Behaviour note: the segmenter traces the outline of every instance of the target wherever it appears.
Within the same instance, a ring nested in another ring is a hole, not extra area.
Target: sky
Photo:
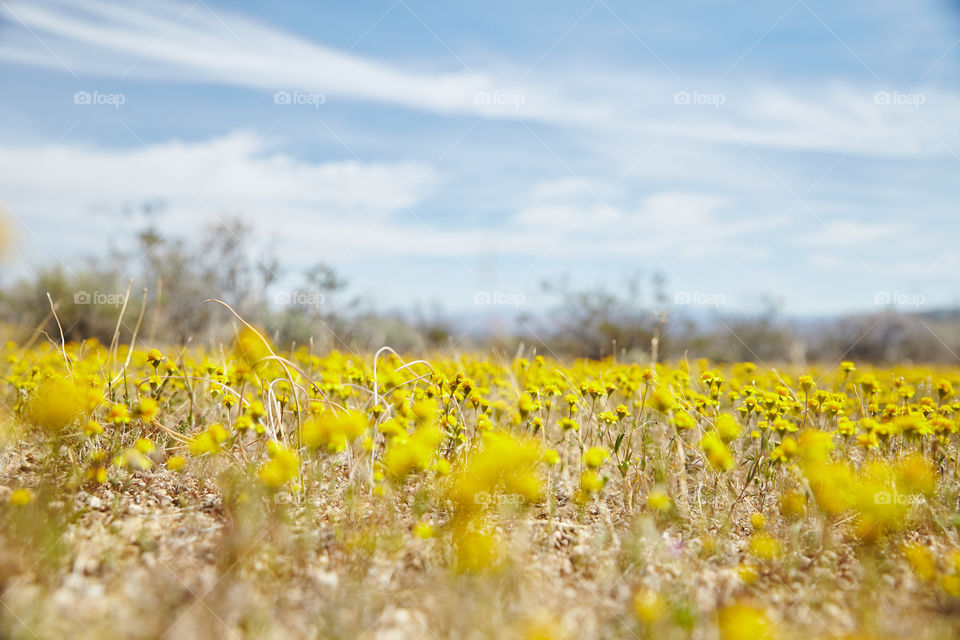
[[[524,307],[533,312],[546,303],[539,283],[565,276],[577,287],[613,286],[634,274],[663,274],[670,304],[749,313],[773,295],[795,316],[869,311],[892,306],[909,310],[960,304],[960,197],[960,10],[947,1],[844,3],[811,0],[703,1],[534,0],[472,3],[407,0],[297,3],[262,1],[77,2],[0,0],[0,205],[17,233],[17,251],[2,269],[16,275],[42,264],[76,265],[82,257],[129,245],[145,221],[128,211],[159,202],[158,224],[186,236],[212,222],[239,215],[255,227],[251,254],[269,248],[294,270],[320,261],[332,265],[356,291],[386,310],[435,303],[450,311]]]

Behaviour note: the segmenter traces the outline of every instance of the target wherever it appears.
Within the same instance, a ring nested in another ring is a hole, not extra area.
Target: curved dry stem
[[[273,357],[277,358],[287,377],[292,386],[295,384],[289,368],[284,359],[280,358],[273,349],[269,341],[252,325],[240,316],[230,305],[223,301],[218,299],[208,299],[204,302],[215,302],[220,304],[227,308],[236,318],[259,337],[269,352]],[[296,412],[298,431],[301,424],[301,409],[299,399],[294,392],[294,400],[296,407]]]
[[[66,351],[64,335],[62,328],[62,326],[56,313],[55,307],[49,292],[46,293],[51,308],[51,312],[56,320],[60,335],[61,343],[61,351],[67,371],[72,376],[72,371]]]

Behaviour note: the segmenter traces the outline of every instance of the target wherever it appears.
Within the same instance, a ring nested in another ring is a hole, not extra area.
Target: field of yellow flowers
[[[39,340],[0,348],[0,638],[713,638],[954,638],[960,636],[960,539],[958,437],[960,370],[911,366],[877,369],[848,362],[796,371],[745,362],[722,366],[699,360],[654,364],[610,360],[561,362],[535,354],[435,355],[421,360],[383,349],[374,354],[280,352],[254,327],[245,326],[233,344],[214,349],[145,349]]]

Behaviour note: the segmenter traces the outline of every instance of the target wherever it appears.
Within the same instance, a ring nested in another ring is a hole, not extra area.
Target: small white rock
[[[310,577],[317,586],[322,588],[335,589],[339,586],[339,577],[335,572],[329,571],[324,571],[319,569],[315,569],[310,572]]]

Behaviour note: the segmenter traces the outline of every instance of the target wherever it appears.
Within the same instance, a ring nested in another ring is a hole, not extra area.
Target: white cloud
[[[171,235],[189,235],[211,222],[237,215],[254,225],[258,246],[280,240],[282,258],[312,262],[329,253],[345,254],[349,249],[365,251],[371,246],[371,232],[378,225],[390,228],[391,218],[417,204],[432,191],[438,179],[422,165],[413,162],[363,164],[354,160],[308,162],[258,145],[258,137],[248,132],[239,132],[202,142],[167,142],[127,150],[62,144],[55,146],[9,147],[0,149],[0,174],[10,179],[0,186],[0,205],[9,208],[20,239],[19,254],[33,264],[56,259],[70,265],[69,256],[98,252],[109,245],[129,242],[141,223],[122,213],[148,202],[163,201],[164,207],[157,222]],[[288,253],[288,245],[302,247],[299,256]]]
[[[260,146],[262,142],[251,132],[237,132],[202,142],[173,141],[120,150],[69,144],[5,148],[0,156],[0,174],[13,178],[23,174],[17,183],[1,185],[11,201],[33,202],[46,200],[82,203],[106,203],[116,206],[160,199],[180,204],[191,203],[227,208],[301,205],[358,216],[381,215],[395,209],[414,205],[435,180],[425,166],[412,162],[364,165],[355,160],[312,163]]]
[[[608,205],[600,205],[581,207],[572,205],[554,204],[543,204],[523,208],[514,216],[514,223],[526,228],[531,233],[548,233],[558,230],[564,232],[598,230],[625,220],[623,213]]]
[[[872,243],[892,237],[905,230],[902,224],[874,221],[864,221],[843,219],[826,221],[819,229],[798,236],[795,241],[798,245],[813,247],[848,247],[859,246]]]
[[[282,241],[284,258],[298,260],[316,259],[320,246],[325,259],[335,262],[379,256],[434,256],[465,259],[490,254],[551,257],[597,255],[668,256],[668,252],[706,260],[760,228],[762,220],[725,220],[721,213],[728,199],[717,195],[669,191],[650,194],[632,208],[613,204],[561,204],[553,188],[531,190],[548,198],[533,201],[503,221],[487,221],[483,226],[447,228],[424,220],[423,200],[434,193],[438,179],[422,165],[410,163],[364,165],[354,160],[307,162],[259,145],[257,135],[242,131],[200,142],[168,142],[130,149],[111,149],[71,144],[0,148],[0,175],[20,177],[18,182],[0,185],[13,214],[29,228],[21,237],[32,243],[32,231],[58,228],[51,252],[96,245],[102,237],[119,238],[118,211],[148,201],[162,200],[166,206],[160,223],[177,233],[189,233],[219,215],[238,214],[254,224],[261,239]],[[101,209],[115,215],[95,215]],[[568,192],[568,183],[558,193]]]
[[[567,253],[586,251],[593,255],[637,253],[665,258],[675,255],[685,258],[706,259],[720,255],[746,251],[745,241],[752,235],[761,233],[777,221],[772,217],[734,218],[724,208],[731,203],[727,197],[719,195],[672,190],[653,193],[645,197],[634,207],[621,207],[608,204],[580,205],[549,203],[535,204],[522,209],[513,217],[511,224],[520,227],[528,247]]]

